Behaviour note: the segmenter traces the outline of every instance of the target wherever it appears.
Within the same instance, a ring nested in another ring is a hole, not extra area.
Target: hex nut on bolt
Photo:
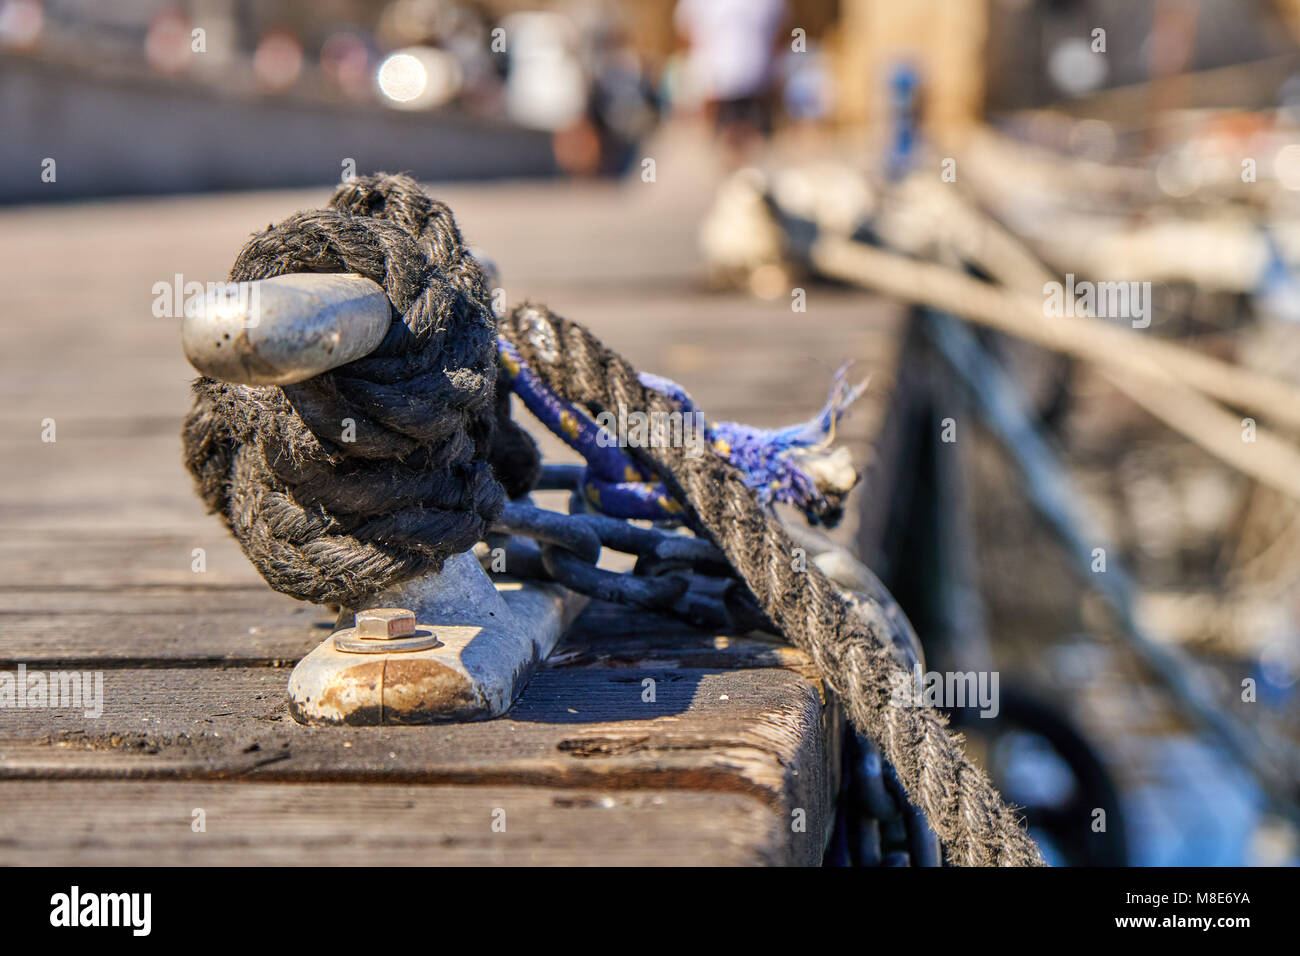
[[[439,646],[440,642],[431,629],[418,627],[416,615],[411,610],[396,608],[377,608],[357,611],[354,616],[354,626],[337,632],[334,636],[335,647],[341,651],[353,653],[393,653],[423,650]]]
[[[356,637],[364,639],[379,639],[384,640],[414,635],[416,628],[416,617],[413,611],[396,608],[379,608],[359,611],[355,615],[355,625]]]

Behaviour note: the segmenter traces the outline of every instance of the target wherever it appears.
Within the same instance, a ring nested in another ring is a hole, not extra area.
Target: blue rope
[[[664,396],[677,406],[683,429],[699,426],[700,453],[717,453],[742,471],[745,481],[765,507],[779,501],[799,508],[812,519],[822,498],[815,481],[802,464],[825,452],[833,440],[836,424],[865,388],[865,383],[851,387],[846,382],[847,365],[836,372],[827,402],[818,415],[807,422],[779,429],[762,429],[733,422],[708,423],[687,392],[676,382],[643,372],[639,377],[642,385]],[[661,482],[638,466],[620,447],[620,428],[611,429],[578,407],[552,393],[507,340],[498,337],[498,354],[512,389],[539,421],[587,461],[578,487],[590,508],[615,518],[681,523],[685,510]]]

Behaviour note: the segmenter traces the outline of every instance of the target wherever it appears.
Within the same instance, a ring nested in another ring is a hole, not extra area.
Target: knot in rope
[[[251,387],[200,378],[193,384],[194,404],[183,429],[186,462],[209,509],[221,515],[254,565],[273,588],[304,600],[347,605],[417,574],[440,571],[445,558],[472,548],[500,512],[507,490],[518,495],[535,483],[539,460],[532,440],[508,418],[508,394],[497,395],[496,331],[482,267],[468,252],[449,207],[426,196],[412,179],[380,174],[341,185],[325,209],[296,214],[249,240],[231,268],[231,281],[256,280],[292,272],[357,273],[382,285],[394,315],[384,342],[368,356],[296,385]]]

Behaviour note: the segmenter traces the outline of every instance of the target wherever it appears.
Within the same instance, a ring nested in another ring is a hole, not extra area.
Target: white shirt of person
[[[728,100],[752,97],[762,92],[769,80],[777,34],[786,18],[786,0],[679,0],[674,15],[677,30],[689,40],[690,50],[687,65],[691,89],[702,98]]]

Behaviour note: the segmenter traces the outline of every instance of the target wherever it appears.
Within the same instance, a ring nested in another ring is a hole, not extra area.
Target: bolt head
[[[379,640],[387,640],[413,636],[416,631],[416,615],[411,610],[394,608],[379,608],[359,611],[355,615],[355,636],[360,639]]]

